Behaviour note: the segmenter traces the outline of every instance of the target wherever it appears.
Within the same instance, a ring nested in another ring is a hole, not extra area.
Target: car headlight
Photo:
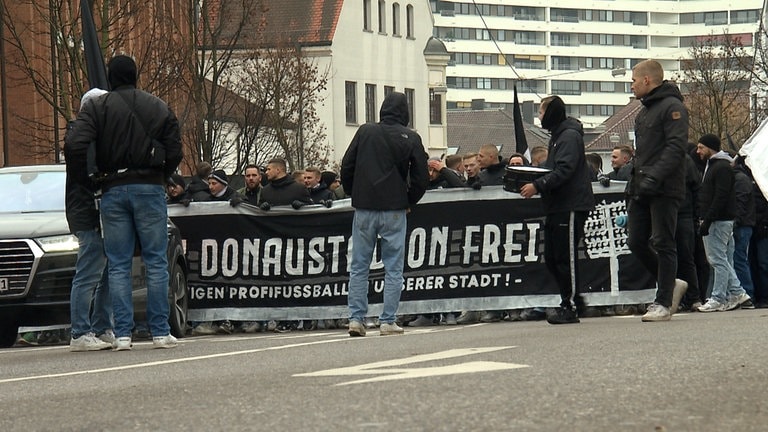
[[[40,245],[44,252],[48,253],[51,252],[66,252],[79,250],[79,243],[77,237],[71,234],[66,235],[37,238],[36,240]]]

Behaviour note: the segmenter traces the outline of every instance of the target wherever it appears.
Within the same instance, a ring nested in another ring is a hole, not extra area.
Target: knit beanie
[[[566,119],[566,111],[564,102],[558,96],[554,96],[548,104],[544,115],[541,121],[542,128],[552,131]]]
[[[135,86],[137,82],[137,65],[131,57],[124,55],[118,55],[111,59],[108,64],[108,79],[112,90],[122,86],[127,85]]]
[[[225,185],[228,185],[228,178],[226,174],[223,170],[214,170],[208,178],[210,179],[212,178]]]
[[[712,134],[705,134],[697,141],[707,147],[717,152],[721,151],[721,141],[716,135]]]
[[[181,186],[184,189],[186,189],[186,184],[183,177],[181,175],[174,173],[175,174],[171,174],[170,179],[172,184],[177,186]]]

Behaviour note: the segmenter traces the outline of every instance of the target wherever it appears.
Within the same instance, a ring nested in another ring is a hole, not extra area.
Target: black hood
[[[128,85],[135,87],[137,82],[137,66],[133,59],[124,55],[119,55],[112,58],[108,64],[108,78],[110,85],[113,90],[119,87]]]
[[[380,120],[382,123],[395,124],[400,124],[406,127],[409,123],[410,118],[406,94],[397,92],[391,92],[385,99],[382,104],[380,111]]]
[[[662,84],[654,89],[640,101],[646,106],[652,105],[654,103],[667,97],[673,97],[683,101],[683,97],[678,87],[673,83],[665,80]]]
[[[566,110],[565,105],[561,98],[554,96],[548,105],[541,121],[542,127],[551,131],[555,130],[562,122],[566,120]]]
[[[578,132],[582,137],[584,134],[583,125],[579,120],[571,117],[568,117],[562,122],[560,124],[556,129],[552,131],[552,136],[555,137],[559,136],[564,131],[568,129],[572,129]]]

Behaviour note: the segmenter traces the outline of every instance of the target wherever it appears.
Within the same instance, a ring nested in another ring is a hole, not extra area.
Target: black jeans
[[[631,251],[651,274],[656,276],[658,287],[655,302],[666,307],[671,306],[673,292],[677,270],[677,250],[675,236],[677,221],[677,214],[681,201],[676,199],[665,197],[653,197],[640,200],[631,199],[628,203],[628,245]]]
[[[544,251],[545,263],[548,270],[554,277],[560,290],[562,307],[571,309],[575,306],[574,297],[579,294],[578,245],[584,234],[584,224],[587,218],[588,212],[562,212],[547,214],[545,222]]]
[[[688,283],[688,288],[683,299],[683,303],[690,306],[696,302],[702,302],[699,293],[698,273],[695,261],[695,242],[696,238],[695,227],[693,219],[690,215],[681,217],[678,215],[676,235],[677,255],[677,277]]]

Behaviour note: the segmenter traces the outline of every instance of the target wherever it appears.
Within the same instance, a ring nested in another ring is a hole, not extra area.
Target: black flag
[[[523,124],[522,116],[520,107],[516,85],[513,85],[514,94],[513,115],[514,130],[516,143],[516,152],[525,156],[526,160],[530,160],[531,159]]]
[[[105,90],[109,90],[106,68],[99,43],[89,0],[81,0],[81,12],[83,40],[85,56],[85,60],[87,68],[87,79],[89,84],[89,88],[99,88]]]

